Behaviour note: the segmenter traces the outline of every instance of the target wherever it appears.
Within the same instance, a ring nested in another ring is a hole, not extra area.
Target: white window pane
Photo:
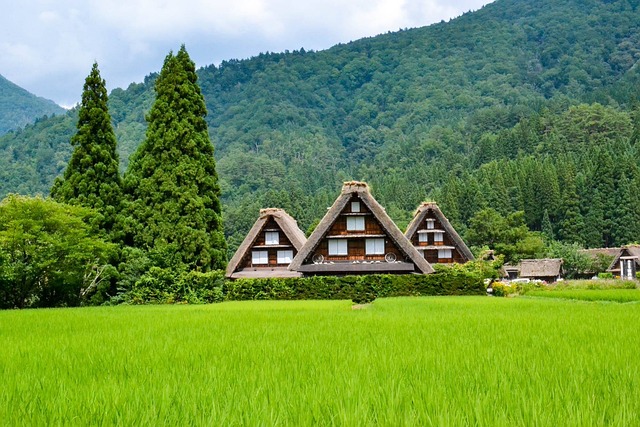
[[[421,242],[428,242],[428,235],[425,233],[419,233],[418,236],[418,241]]]
[[[329,255],[348,255],[347,246],[347,240],[335,239],[329,239],[328,242]]]
[[[277,263],[280,264],[290,264],[292,260],[293,256],[293,251],[291,250],[280,250],[278,251],[277,252]]]
[[[268,264],[268,251],[253,251],[252,254],[252,264]]]
[[[385,248],[385,243],[383,238],[378,238],[374,239],[366,239],[366,255],[380,255],[384,254]]]
[[[434,229],[435,227],[435,220],[433,219],[426,219],[427,229]]]
[[[434,233],[434,241],[437,242],[442,242],[443,240],[443,233]]]
[[[448,259],[452,258],[452,250],[450,249],[442,249],[438,250],[438,258],[444,259]]]
[[[364,217],[362,216],[354,216],[352,217],[347,217],[347,230],[350,231],[363,231],[365,230],[365,226]]]
[[[265,244],[268,245],[278,245],[279,243],[279,232],[275,231],[271,231],[273,232],[265,232]]]
[[[356,202],[351,202],[351,212],[360,212],[360,202],[358,201],[354,201]]]

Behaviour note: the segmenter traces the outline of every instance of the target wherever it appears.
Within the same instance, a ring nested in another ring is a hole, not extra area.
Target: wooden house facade
[[[273,278],[300,277],[299,273],[288,269],[291,262],[306,241],[305,235],[299,228],[296,221],[282,209],[261,209],[259,217],[229,263],[226,272],[226,276],[233,279],[242,278]]]
[[[614,276],[629,280],[637,278],[636,274],[640,269],[640,245],[629,245],[621,248],[609,267],[608,271],[614,274]]]
[[[425,274],[433,272],[431,265],[424,259],[410,243],[387,214],[384,209],[372,196],[366,183],[362,182],[346,182],[341,193],[292,262],[288,269],[308,275],[334,275],[386,273],[396,274],[420,273]]]
[[[405,235],[415,247],[429,263],[464,263],[475,259],[468,247],[442,212],[435,202],[424,202],[416,211],[413,219],[406,230]]]

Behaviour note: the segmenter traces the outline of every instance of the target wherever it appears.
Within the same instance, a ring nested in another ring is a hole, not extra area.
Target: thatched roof
[[[620,248],[612,262],[609,267],[608,271],[616,272],[620,272],[620,257],[637,257],[636,263],[640,268],[640,245],[628,245]]]
[[[561,259],[525,259],[520,262],[520,277],[524,278],[541,277],[557,277],[561,276],[561,272],[563,260]]]
[[[299,228],[295,219],[288,214],[283,209],[271,208],[260,210],[260,215],[259,217],[228,264],[226,272],[227,277],[231,277],[244,257],[251,249],[259,234],[271,217],[274,220],[298,252],[303,247],[306,241],[305,235]],[[289,274],[285,269],[284,274]]]
[[[475,258],[467,246],[442,212],[435,202],[423,202],[418,208],[414,214],[413,219],[406,230],[405,235],[409,240],[412,239],[422,223],[429,214],[433,214],[434,217],[438,219],[444,230],[453,241],[458,251],[468,260],[474,260]]]
[[[289,267],[290,270],[297,271],[308,260],[339,216],[351,198],[355,195],[367,206],[373,215],[379,222],[386,234],[394,243],[411,261],[421,273],[428,274],[434,271],[430,264],[419,253],[402,233],[388,215],[383,207],[373,198],[366,183],[354,181],[344,183],[341,193],[317,226],[303,247],[295,257]]]
[[[599,256],[609,256],[614,257],[618,256],[622,248],[618,247],[612,248],[602,248],[582,249],[577,252],[583,254],[593,259],[597,258]]]

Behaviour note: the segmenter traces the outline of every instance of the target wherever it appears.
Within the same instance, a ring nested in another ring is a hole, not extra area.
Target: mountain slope
[[[370,181],[377,197],[399,223],[408,221],[412,209],[447,183],[452,173],[467,174],[494,158],[478,156],[486,140],[544,109],[561,114],[571,105],[595,101],[618,108],[628,109],[639,94],[636,63],[640,60],[640,21],[637,16],[640,0],[498,0],[480,10],[445,23],[363,39],[319,52],[295,51],[224,62],[218,67],[210,66],[199,70],[199,79],[209,112],[208,121],[216,152],[224,198],[227,234],[238,240],[250,226],[260,207],[284,207],[306,228],[329,206],[341,181],[352,178]],[[63,170],[69,151],[67,142],[73,131],[71,114],[63,118],[55,118],[0,139],[0,194],[11,191],[46,192],[55,175]],[[124,166],[144,134],[144,114],[152,99],[152,76],[143,83],[112,92],[110,101]]]
[[[0,135],[4,134],[11,130],[20,128],[46,115],[62,114],[65,110],[52,101],[36,96],[16,85],[0,75]]]

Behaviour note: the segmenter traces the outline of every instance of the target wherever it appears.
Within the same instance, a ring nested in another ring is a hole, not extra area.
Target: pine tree
[[[541,224],[541,231],[545,238],[550,241],[553,240],[555,236],[552,224],[550,220],[549,214],[547,209],[545,209],[544,212]]]
[[[580,201],[576,185],[576,176],[574,164],[569,161],[565,167],[563,182],[563,191],[560,210],[560,218],[558,234],[565,243],[575,243],[582,244],[584,241],[582,234],[584,227],[584,220],[580,208]]]
[[[51,195],[56,201],[93,208],[99,213],[95,224],[106,232],[111,232],[122,202],[122,184],[118,169],[119,161],[116,149],[116,139],[107,105],[108,99],[105,81],[101,78],[97,63],[94,63],[91,72],[85,80],[77,125],[77,132],[71,140],[74,150],[63,177],[58,177],[51,190]]]
[[[147,250],[156,255],[156,261],[161,267],[180,266],[205,271],[224,268],[226,264],[226,244],[223,232],[219,187],[213,148],[205,120],[206,106],[197,81],[194,64],[183,45],[177,54],[170,53],[166,58],[163,67],[155,85],[156,99],[147,117],[148,127],[145,139],[132,159],[124,181],[126,194],[130,203],[127,210],[128,217],[124,224],[128,244]]]
[[[616,209],[614,218],[613,239],[613,244],[617,246],[625,245],[633,242],[638,239],[637,230],[636,214],[638,207],[632,203],[633,197],[631,189],[631,183],[624,173],[618,183]]]

